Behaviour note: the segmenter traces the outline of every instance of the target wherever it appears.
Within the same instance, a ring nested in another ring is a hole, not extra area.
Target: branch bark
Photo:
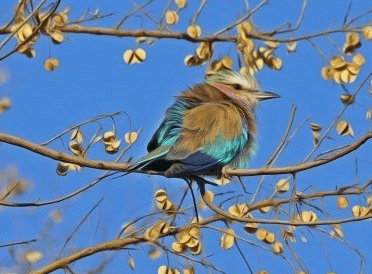
[[[82,166],[96,169],[120,171],[124,172],[129,170],[131,164],[125,163],[121,163],[101,161],[92,160],[76,156],[69,155],[46,147],[5,133],[0,133],[0,141],[15,146],[20,147],[49,158],[59,161],[76,164]],[[362,136],[358,140],[335,153],[327,157],[308,162],[306,162],[295,165],[283,167],[266,167],[255,169],[226,169],[225,174],[229,176],[249,176],[268,175],[289,174],[293,174],[320,166],[336,160],[356,150],[369,140],[372,138],[372,131]],[[145,171],[138,170],[140,171],[132,171],[139,173],[146,173],[150,175],[165,175],[161,172]]]

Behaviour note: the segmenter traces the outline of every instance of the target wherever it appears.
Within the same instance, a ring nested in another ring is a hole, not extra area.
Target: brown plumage
[[[167,176],[183,177],[220,172],[224,166],[241,168],[245,166],[254,152],[257,129],[254,113],[255,106],[261,100],[279,97],[275,94],[257,90],[257,84],[254,79],[232,71],[221,71],[206,78],[206,83],[196,85],[176,97],[176,103],[167,110],[163,121],[153,136],[148,146],[149,153],[135,164],[134,168],[164,171]]]

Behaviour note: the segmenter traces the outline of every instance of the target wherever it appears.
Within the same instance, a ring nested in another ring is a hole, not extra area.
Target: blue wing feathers
[[[191,104],[182,99],[178,99],[165,113],[165,117],[150,141],[147,148],[150,153],[138,161],[135,165],[140,168],[144,168],[149,164],[157,160],[164,160],[175,163],[181,163],[183,166],[183,172],[195,172],[222,167],[234,161],[234,167],[243,168],[250,158],[246,156],[239,158],[240,154],[242,153],[249,143],[248,130],[245,125],[241,135],[229,140],[224,139],[222,134],[217,135],[213,143],[204,144],[199,150],[191,154],[178,155],[175,157],[167,155],[181,134],[184,112],[191,108]]]
[[[154,134],[149,143],[147,149],[149,152],[155,149],[165,143],[169,139],[173,137],[178,136],[182,128],[183,112],[191,106],[187,102],[181,99],[178,99],[175,104],[168,108],[165,114],[165,118]]]

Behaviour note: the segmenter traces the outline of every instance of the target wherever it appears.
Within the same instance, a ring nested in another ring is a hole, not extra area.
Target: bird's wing
[[[189,108],[189,103],[182,99],[178,99],[171,107],[166,110],[165,116],[162,122],[152,137],[146,149],[150,152],[154,150],[162,145],[169,145],[174,143],[174,137],[178,136],[181,130],[182,126],[184,112]]]
[[[165,156],[166,160],[178,162],[184,165],[185,171],[200,171],[225,165],[230,162],[244,150],[248,143],[248,132],[245,121],[243,119],[240,110],[233,104],[227,102],[225,103],[205,103],[186,111],[185,112],[182,124],[182,128],[179,136],[169,151]]]

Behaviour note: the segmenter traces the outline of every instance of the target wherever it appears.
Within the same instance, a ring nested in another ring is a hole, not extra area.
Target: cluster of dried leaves
[[[66,8],[58,13],[42,12],[31,13],[28,5],[31,1],[20,1],[15,10],[15,14],[11,31],[14,33],[18,43],[17,50],[18,52],[22,53],[31,58],[35,57],[36,53],[34,45],[38,39],[40,34],[48,35],[51,38],[53,43],[59,44],[64,41],[64,33],[59,29],[66,25],[68,21],[68,14],[71,9]],[[32,15],[32,18],[35,18],[35,21],[30,20],[29,15]]]
[[[115,129],[111,131],[108,131],[101,135],[98,135],[91,139],[84,149],[83,142],[84,138],[83,133],[79,127],[73,129],[70,136],[69,146],[69,150],[76,156],[85,158],[88,149],[92,148],[92,144],[103,143],[106,153],[110,154],[114,154],[118,152],[120,148],[121,142],[117,137]],[[76,164],[71,163],[59,162],[56,170],[57,174],[63,176],[67,175],[69,170],[76,171],[81,170],[82,167]],[[138,137],[138,132],[127,132],[124,136],[124,140],[128,145],[132,145],[136,141]]]

